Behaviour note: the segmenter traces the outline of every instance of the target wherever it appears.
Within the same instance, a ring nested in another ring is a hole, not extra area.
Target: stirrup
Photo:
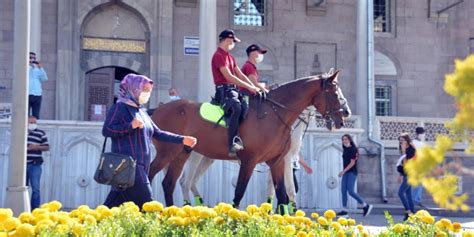
[[[243,150],[244,148],[242,140],[239,136],[234,136],[233,141],[232,148],[230,148],[236,151]]]

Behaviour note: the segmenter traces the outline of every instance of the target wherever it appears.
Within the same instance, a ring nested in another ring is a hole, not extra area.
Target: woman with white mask
[[[152,200],[151,188],[148,173],[150,168],[151,154],[150,146],[153,138],[162,141],[186,145],[192,147],[196,144],[197,139],[190,136],[183,136],[160,130],[154,123],[143,107],[149,101],[153,85],[153,81],[145,76],[133,74],[129,74],[125,76],[120,85],[118,101],[108,111],[103,127],[102,132],[105,137],[110,137],[112,141],[111,151],[113,152],[131,156],[136,162],[136,173],[134,186],[124,190],[112,188],[104,204],[109,207],[113,207],[118,206],[125,202],[132,201],[141,208],[144,203]]]

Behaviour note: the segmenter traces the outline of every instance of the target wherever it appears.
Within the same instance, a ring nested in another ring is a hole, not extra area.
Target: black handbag
[[[94,178],[96,182],[101,184],[110,185],[114,188],[119,189],[124,189],[129,188],[134,186],[135,182],[136,166],[136,162],[131,156],[123,154],[111,152],[104,152],[106,147],[107,137],[104,140],[100,161],[95,173]]]

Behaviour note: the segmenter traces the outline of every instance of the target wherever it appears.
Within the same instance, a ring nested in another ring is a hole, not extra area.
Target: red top
[[[247,60],[244,65],[243,65],[241,69],[242,73],[248,77],[251,75],[254,75],[256,78],[257,84],[259,81],[259,76],[257,70],[256,65],[255,65],[251,62]],[[239,87],[240,90],[243,90],[248,92],[249,94],[250,92],[247,88]]]
[[[258,83],[259,81],[259,77],[256,66],[251,62],[250,61],[246,61],[244,65],[243,65],[241,69],[242,73],[248,77],[248,76],[253,75],[256,77]]]
[[[217,51],[213,55],[211,64],[214,81],[215,86],[216,85],[230,84],[232,83],[228,82],[220,70],[221,67],[227,67],[232,75],[236,75],[235,70],[235,68],[237,65],[235,58],[228,52],[219,47],[218,47]]]

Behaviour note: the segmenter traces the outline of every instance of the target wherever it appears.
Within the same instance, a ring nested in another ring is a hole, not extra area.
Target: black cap
[[[246,50],[247,55],[248,57],[250,53],[254,51],[258,51],[263,54],[264,54],[268,51],[265,49],[263,49],[258,46],[259,45],[253,44],[249,46]]]
[[[231,38],[235,41],[233,42],[241,42],[240,39],[238,39],[235,35],[234,31],[229,29],[227,29],[223,31],[219,34],[219,39]]]
[[[426,133],[425,132],[425,129],[422,127],[416,127],[415,131],[417,135],[422,134]]]

